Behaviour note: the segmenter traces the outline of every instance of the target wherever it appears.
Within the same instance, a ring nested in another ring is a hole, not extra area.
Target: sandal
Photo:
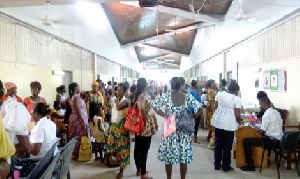
[[[142,176],[141,175],[141,179],[153,179],[153,177],[146,176],[148,175],[146,174]]]
[[[138,171],[137,169],[136,176],[141,176],[141,169],[139,169]],[[150,172],[146,171],[145,175],[149,173]]]

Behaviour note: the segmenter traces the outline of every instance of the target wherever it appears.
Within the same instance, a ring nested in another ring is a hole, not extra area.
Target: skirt
[[[118,123],[112,123],[109,128],[108,132],[107,143],[107,153],[116,153],[116,156],[120,163],[120,166],[123,167],[130,163],[130,139],[129,132],[124,128],[125,120],[122,120]]]
[[[187,164],[191,163],[193,159],[192,142],[191,134],[188,134],[183,131],[180,130],[173,133],[169,136],[165,138],[162,136],[158,151],[158,155],[157,157],[158,159],[166,164],[176,164],[180,163],[183,164]]]

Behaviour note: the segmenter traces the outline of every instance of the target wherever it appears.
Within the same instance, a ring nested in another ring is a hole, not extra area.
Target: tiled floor
[[[187,179],[209,178],[210,179],[220,178],[224,179],[231,178],[277,178],[276,165],[275,167],[274,155],[271,159],[271,165],[260,173],[258,168],[255,172],[244,172],[239,169],[235,167],[235,160],[232,160],[232,166],[235,170],[227,173],[222,171],[215,171],[213,165],[213,151],[207,149],[207,144],[206,139],[207,131],[199,130],[198,136],[200,136],[201,144],[193,144],[194,157],[194,161],[188,165]],[[82,163],[76,161],[72,161],[70,168],[71,178],[75,179],[88,178],[101,179],[99,178],[108,179],[115,179],[118,172],[119,168],[109,168],[103,164],[98,161],[91,160],[90,162],[86,162]],[[166,177],[163,163],[157,160],[157,152],[160,140],[160,136],[162,135],[162,118],[158,117],[158,120],[160,128],[157,134],[153,136],[150,150],[148,155],[147,170],[149,171],[149,175],[156,179],[165,179]],[[135,176],[136,169],[133,156],[134,142],[131,142],[131,163],[125,168],[124,173],[124,179],[134,179],[139,178]],[[284,165],[285,160],[282,164],[280,171],[281,175],[281,178],[297,178],[296,170],[285,170]],[[172,178],[176,179],[180,179],[180,174],[179,165],[174,165]]]

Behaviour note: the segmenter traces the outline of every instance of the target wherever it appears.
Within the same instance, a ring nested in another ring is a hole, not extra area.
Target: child
[[[51,119],[56,125],[57,132],[56,136],[61,139],[60,142],[60,146],[64,146],[67,142],[67,138],[66,133],[67,133],[67,129],[64,123],[64,115],[61,115],[60,111],[61,107],[61,105],[60,101],[54,101],[54,106],[53,104],[54,109],[52,109],[50,115]]]
[[[105,136],[107,135],[106,131],[104,127],[104,122],[103,124],[102,117],[103,111],[102,106],[98,105],[95,108],[95,114],[96,114],[89,124],[89,128],[91,129],[91,133],[94,138],[95,142],[92,145],[94,149],[93,151],[95,152],[95,160],[98,160],[99,158],[97,154],[100,153],[100,158],[101,162],[104,162],[104,158],[103,154],[105,145]]]

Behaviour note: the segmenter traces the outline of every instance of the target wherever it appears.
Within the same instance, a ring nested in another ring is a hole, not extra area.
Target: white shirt
[[[50,150],[54,143],[56,143],[58,139],[57,140],[56,133],[56,124],[46,117],[43,118],[39,120],[39,121],[33,129],[32,129],[30,137],[30,143],[42,143],[42,145],[39,154],[36,156],[31,155],[31,157],[44,157],[46,153]],[[54,153],[55,156],[58,151],[57,146]]]
[[[268,108],[270,109],[267,109],[262,118],[262,122],[261,129],[265,131],[265,135],[277,138],[279,140],[281,140],[282,134],[282,120],[279,112],[273,108]]]
[[[236,119],[234,111],[235,108],[240,109],[241,107],[241,98],[239,97],[224,91],[223,92],[219,92],[216,96],[214,100],[218,102],[218,107],[214,114],[212,121],[212,125],[219,129],[223,129],[229,131],[234,131],[237,129],[238,125],[236,121]]]

